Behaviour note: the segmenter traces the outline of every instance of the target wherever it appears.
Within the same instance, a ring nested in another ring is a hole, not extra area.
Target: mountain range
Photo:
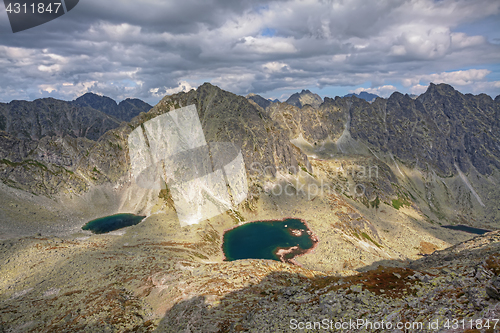
[[[465,185],[473,191],[467,191],[450,200],[460,203],[462,197],[470,193],[483,208],[488,196],[480,193],[471,182],[479,181],[478,187],[490,188],[491,179],[500,167],[499,136],[499,96],[494,100],[486,95],[462,94],[447,84],[430,85],[427,91],[415,99],[396,92],[387,99],[379,98],[370,103],[356,97],[328,98],[318,105],[320,98],[305,90],[291,96],[288,103],[270,103],[265,109],[250,103],[248,99],[228,93],[206,83],[195,91],[168,96],[148,112],[149,105],[139,100],[128,99],[118,104],[109,98],[89,93],[70,103],[48,98],[31,102],[17,101],[0,105],[2,135],[0,155],[1,164],[0,177],[4,183],[39,194],[57,193],[71,184],[79,184],[80,191],[124,175],[127,164],[115,164],[102,154],[103,148],[126,162],[127,132],[143,121],[180,105],[196,104],[203,123],[206,140],[234,142],[241,147],[247,166],[255,162],[270,166],[270,171],[302,166],[311,171],[310,162],[317,156],[330,157],[319,149],[329,142],[335,143],[328,151],[331,156],[363,156],[372,158],[389,165],[403,166],[443,178],[476,174]],[[411,195],[420,198],[441,217],[443,213],[433,201],[432,187],[427,187]],[[72,181],[47,181],[60,167],[70,172]],[[482,220],[497,216],[497,210],[482,213],[473,219]],[[121,123],[115,116],[122,109],[122,119],[137,114],[129,124]],[[459,203],[454,218],[459,220],[468,210]],[[33,180],[33,174],[40,174],[44,186]],[[306,105],[300,108],[291,104],[294,100]],[[122,170],[112,177],[106,171]],[[26,175],[26,162],[31,168]]]
[[[195,90],[166,96],[154,107],[133,98],[117,103],[104,96],[87,94],[71,102],[43,98],[32,102],[16,101],[0,105],[0,240],[1,254],[0,330],[51,331],[182,331],[209,332],[294,330],[289,326],[293,318],[310,323],[322,316],[339,321],[365,314],[369,320],[431,321],[444,306],[450,315],[473,320],[493,318],[500,295],[499,234],[493,231],[482,236],[442,227],[460,225],[496,231],[500,225],[500,96],[463,94],[447,84],[432,84],[416,98],[396,92],[388,98],[377,98],[371,102],[357,96],[323,98],[306,90],[294,94],[284,103],[267,100],[257,95],[238,96],[205,82]],[[231,142],[241,148],[248,185],[248,198],[228,211],[196,225],[180,228],[168,185],[161,189],[144,189],[136,184],[131,172],[128,135],[153,118],[188,105],[195,105],[206,142]],[[295,264],[259,259],[225,261],[222,246],[225,231],[251,221],[281,220],[285,217],[302,218],[319,241],[314,250],[296,258]],[[92,235],[80,228],[91,219],[117,213],[132,213],[147,216],[140,224],[108,234]]]
[[[248,99],[228,93],[205,83],[196,91],[168,96],[148,112],[149,105],[139,100],[128,99],[118,104],[108,97],[86,94],[72,102],[44,99],[31,102],[17,101],[0,105],[0,121],[2,137],[0,144],[1,178],[4,183],[39,194],[56,193],[73,184],[79,184],[80,191],[124,175],[127,164],[115,164],[100,153],[112,150],[111,156],[119,156],[122,161],[127,161],[127,133],[143,121],[180,105],[195,104],[204,123],[205,137],[211,141],[229,141],[241,146],[246,165],[256,162],[271,166],[270,170],[283,170],[289,167],[304,167],[311,172],[311,161],[318,157],[361,156],[375,159],[387,165],[403,166],[443,178],[469,175],[469,179],[465,184],[470,190],[462,192],[445,205],[455,207],[454,220],[470,214],[470,205],[461,205],[469,193],[482,208],[487,206],[485,202],[497,196],[480,195],[493,189],[491,179],[500,167],[499,136],[499,96],[494,100],[486,95],[462,94],[447,84],[430,85],[426,92],[415,99],[395,92],[388,99],[378,98],[371,103],[355,97],[327,98],[319,105],[320,97],[305,90],[292,95],[287,103],[269,103],[265,109],[250,103]],[[411,195],[420,198],[439,216],[443,216],[439,203],[433,203],[433,186],[427,186]],[[71,175],[72,181],[48,181],[61,167]],[[497,218],[498,210],[487,210],[474,217],[475,221]],[[126,119],[136,114],[130,123],[121,123],[115,116]],[[43,185],[32,179],[34,174],[40,175]],[[324,147],[329,141],[333,143],[326,156]],[[111,176],[106,172],[121,169],[118,174]],[[304,106],[300,108],[291,104],[294,100]],[[28,163],[31,171],[25,172]]]
[[[299,93],[295,93],[290,96],[286,101],[288,104],[301,108],[306,105],[310,105],[314,107],[318,107],[323,103],[323,99],[318,95],[313,93],[308,90],[303,90]]]
[[[9,103],[0,103],[0,129],[19,139],[25,139],[38,140],[44,137],[63,137],[67,135],[74,137],[84,137],[92,140],[96,140],[109,130],[118,127],[121,121],[129,121],[140,113],[149,111],[152,106],[138,99],[126,99],[118,104],[110,98],[91,93],[87,93],[71,102],[64,101],[51,98],[38,99],[32,102],[16,100]]]

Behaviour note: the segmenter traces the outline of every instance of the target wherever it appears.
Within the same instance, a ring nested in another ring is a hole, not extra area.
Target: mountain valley
[[[121,102],[89,93],[72,102],[44,99],[31,102],[17,101],[0,105],[0,239],[1,255],[0,331],[47,332],[69,331],[152,332],[260,332],[293,331],[290,321],[311,322],[326,318],[336,321],[363,318],[375,321],[442,321],[448,318],[495,319],[500,298],[499,267],[500,191],[500,96],[462,94],[447,84],[431,84],[426,92],[415,98],[395,92],[387,99],[379,97],[370,102],[356,96],[324,98],[305,90],[291,96],[287,102],[271,101],[256,95],[238,96],[206,83],[194,90],[166,96],[155,106],[131,98]],[[247,198],[224,213],[199,223],[181,227],[168,188],[143,188],[133,179],[129,149],[129,134],[153,118],[190,105],[195,105],[206,142],[231,142],[242,150],[248,188]],[[260,259],[223,261],[222,243],[224,231],[252,221],[285,219],[296,218],[304,220],[319,242],[313,250],[295,258],[296,264]],[[93,234],[80,228],[89,220],[118,213],[129,213],[147,216],[140,224],[104,234]],[[480,236],[442,227],[459,224],[493,231]]]

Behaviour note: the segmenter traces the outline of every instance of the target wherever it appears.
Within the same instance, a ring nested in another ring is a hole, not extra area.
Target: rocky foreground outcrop
[[[1,255],[0,331],[5,332],[293,332],[319,324],[320,328],[350,332],[374,332],[383,322],[387,332],[401,332],[396,325],[417,325],[405,327],[411,332],[456,331],[494,332],[499,314],[500,232],[489,233],[412,262],[393,261],[392,265],[346,277],[334,276],[296,266],[268,260],[243,260],[231,262],[215,262],[206,260],[217,253],[218,234],[209,228],[191,235],[189,242],[150,238],[170,229],[147,222],[131,228],[132,232],[120,238],[105,235],[79,239],[67,239],[34,237],[0,242]],[[464,325],[453,331],[453,325]]]
[[[500,276],[500,232],[494,232],[430,255],[400,268],[381,267],[358,275],[343,278],[327,276],[305,277],[299,273],[277,272],[271,273],[259,283],[226,295],[216,306],[208,305],[204,296],[196,297],[177,304],[168,311],[158,328],[157,332],[180,332],[186,330],[193,332],[289,332],[311,329],[341,330],[347,332],[373,332],[381,329],[391,332],[409,331],[414,332],[445,331],[460,331],[491,332],[500,330],[499,316],[500,312]]]

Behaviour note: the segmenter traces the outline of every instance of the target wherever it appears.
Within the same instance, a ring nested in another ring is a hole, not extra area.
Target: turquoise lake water
[[[84,230],[90,230],[92,233],[99,234],[105,233],[123,228],[138,224],[146,217],[142,216],[131,214],[122,213],[124,214],[117,214],[96,219],[88,222],[81,228]]]
[[[240,259],[267,259],[280,261],[280,257],[276,255],[276,251],[281,248],[287,249],[296,246],[300,248],[292,253],[285,255],[285,259],[289,260],[298,254],[302,253],[314,246],[314,242],[311,236],[306,232],[310,230],[300,219],[288,219],[281,221],[259,221],[247,223],[230,230],[225,233],[223,239],[223,251],[227,262]],[[294,235],[292,230],[297,230],[302,231],[300,236]]]

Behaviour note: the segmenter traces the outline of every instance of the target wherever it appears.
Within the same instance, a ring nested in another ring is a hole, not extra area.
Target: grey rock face
[[[443,176],[457,174],[456,165],[465,173],[473,166],[483,175],[488,175],[500,167],[500,105],[498,96],[495,101],[485,94],[478,95],[462,94],[446,84],[435,85],[431,84],[426,92],[415,99],[397,92],[393,93],[388,99],[377,98],[372,104],[355,97],[327,99],[317,109],[311,108],[294,109],[278,104],[270,108],[270,114],[272,118],[283,124],[291,138],[296,137],[300,134],[312,141],[324,140],[329,136],[333,139],[338,138],[347,125],[352,138],[385,152],[391,153],[406,164],[426,169],[430,166]],[[291,100],[290,104],[298,103]]]
[[[497,276],[493,278],[488,286],[486,286],[486,292],[488,295],[490,297],[497,300],[500,300],[500,280],[498,276]]]
[[[280,125],[259,110],[243,97],[226,92],[206,83],[195,91],[166,97],[147,114],[142,113],[129,124],[123,123],[117,128],[97,137],[97,143],[80,138],[74,139],[75,133],[67,134],[67,131],[41,131],[38,136],[24,138],[27,134],[19,129],[15,134],[3,133],[0,142],[0,152],[3,162],[0,177],[5,183],[31,192],[50,195],[64,189],[68,183],[60,178],[58,172],[49,172],[54,168],[67,170],[68,174],[77,181],[75,192],[85,191],[91,183],[96,184],[115,181],[129,172],[128,149],[127,137],[130,132],[142,123],[158,115],[186,105],[195,104],[197,108],[207,142],[232,142],[241,148],[249,177],[260,176],[259,172],[263,167],[271,174],[275,174],[279,170],[298,170],[302,167],[312,170],[307,157],[291,144]],[[39,170],[42,175],[37,179],[32,179],[26,172],[33,174],[33,170],[28,170],[24,167],[27,162],[31,168]],[[59,119],[66,114],[61,111],[54,113],[53,118]],[[91,110],[103,114],[93,109],[71,105],[72,109]],[[21,120],[24,113],[19,113],[17,124],[21,124]],[[253,163],[257,163],[261,167],[252,170]],[[16,128],[11,121],[7,129]],[[63,101],[53,101],[66,106]],[[103,119],[113,119],[105,114]],[[33,125],[35,134],[39,127]],[[39,186],[40,182],[46,185]]]
[[[265,109],[270,105],[273,103],[273,102],[258,95],[254,94],[250,94],[245,97],[250,100],[251,100],[264,109]]]
[[[96,144],[94,141],[84,138],[74,138],[69,136],[61,137],[45,137],[40,140],[19,139],[5,132],[0,132],[0,179],[7,185],[32,193],[50,196],[64,190],[72,190],[76,192],[86,191],[89,184],[85,179],[75,173],[79,168],[80,162],[85,159]]]
[[[471,164],[482,174],[491,174],[492,166],[500,168],[500,153],[496,144],[500,139],[499,123],[496,118],[499,111],[498,106],[488,95],[464,95],[445,84],[435,85],[431,84],[426,92],[414,100],[406,94],[394,93],[386,100],[378,99],[371,104],[352,101],[341,105],[343,112],[349,112],[351,119],[351,135],[356,139],[360,139],[384,151],[389,151],[406,163],[424,168],[429,165],[436,169],[443,175],[456,174],[455,163],[465,173]]]
[[[151,105],[139,99],[131,98],[127,98],[119,103],[118,106],[119,110],[117,115],[114,116],[118,118],[125,121],[130,121],[134,117],[138,115],[142,112],[148,112],[152,107]]]
[[[483,175],[492,173],[492,167],[500,168],[500,151],[497,145],[500,140],[500,124],[496,118],[500,110],[498,104],[485,94],[475,96],[470,94],[463,95],[448,85],[443,84],[437,85],[431,84],[426,92],[416,100],[422,104],[427,116],[432,120],[439,131],[431,133],[434,144],[430,149],[441,156],[436,158],[440,170],[444,173],[452,173],[453,163],[457,163],[463,171],[467,171],[467,160]]]
[[[338,138],[344,129],[344,125],[347,119],[347,114],[340,112],[339,106],[335,104],[334,100],[327,97],[322,105],[316,108],[309,106],[301,108],[285,103],[278,103],[271,105],[267,111],[271,118],[280,124],[285,130],[287,135],[291,140],[301,135],[310,142],[318,142],[325,139],[329,136],[333,139]]]
[[[72,103],[76,105],[84,106],[93,108],[101,111],[107,114],[113,113],[117,107],[117,103],[112,99],[106,96],[102,96],[92,93],[87,93],[75,99]]]
[[[22,138],[36,140],[46,136],[63,136],[67,135],[75,137],[85,137],[95,141],[108,130],[115,128],[119,125],[119,121],[114,118],[94,109],[79,106],[63,101],[50,98],[45,98],[36,100],[32,102],[24,101],[15,101],[5,104],[0,104],[0,126],[5,131],[18,138]]]
[[[319,107],[323,101],[321,97],[318,95],[313,93],[308,90],[303,90],[299,93],[296,93],[292,95],[287,99],[286,103],[290,104],[300,108],[308,104],[314,107]]]
[[[19,162],[28,156],[29,152],[33,150],[36,146],[36,143],[30,140],[26,139],[18,139],[6,132],[0,130],[0,159],[7,159],[13,162]]]
[[[155,116],[183,106],[195,104],[207,142],[232,142],[241,148],[249,176],[256,175],[251,163],[257,162],[273,174],[278,170],[306,168],[312,170],[307,157],[288,141],[301,135],[312,144],[329,138],[336,141],[348,127],[352,138],[378,150],[390,153],[404,163],[424,169],[430,166],[441,175],[457,174],[456,166],[465,174],[472,165],[485,176],[500,167],[500,103],[486,95],[463,95],[447,85],[431,85],[427,92],[414,99],[396,92],[387,99],[377,98],[372,104],[355,97],[326,99],[318,107],[306,106],[301,108],[285,103],[275,103],[263,110],[249,102],[246,98],[229,93],[206,83],[196,90],[166,97],[148,113],[142,113],[128,124],[119,125],[117,120],[97,110],[53,99],[44,99],[31,102],[17,101],[0,105],[0,128],[6,129],[0,136],[0,157],[5,160],[2,180],[7,181],[14,169],[23,174],[22,162],[34,160],[47,167],[52,165],[73,171],[78,170],[89,176],[85,182],[101,183],[116,179],[129,171],[127,137],[131,130]],[[117,104],[103,97],[101,107],[105,109]],[[136,105],[136,100],[127,100],[121,103]],[[23,181],[24,177],[16,177],[17,181]],[[92,143],[82,137],[99,142]],[[58,189],[65,185],[59,182]]]
[[[250,103],[246,98],[232,94],[212,85],[205,83],[196,90],[165,97],[148,113],[146,118],[140,116],[131,123],[135,127],[144,120],[169,111],[175,108],[194,104],[198,111],[206,141],[211,142],[230,142],[241,148],[247,171],[250,176],[257,174],[251,167],[253,163],[259,163],[260,166],[265,167],[273,174],[278,170],[286,170],[290,168],[298,170],[300,165],[312,170],[307,157],[291,144],[281,125]]]

